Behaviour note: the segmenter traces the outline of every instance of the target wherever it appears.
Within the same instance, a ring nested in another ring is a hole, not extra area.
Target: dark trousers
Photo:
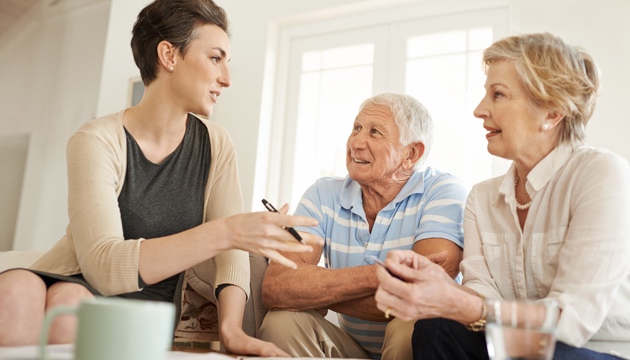
[[[449,360],[456,359],[485,360],[489,359],[486,344],[485,333],[469,331],[465,326],[457,322],[445,319],[429,319],[416,322],[412,339],[412,343],[414,360]],[[582,348],[576,348],[561,342],[557,342],[553,360],[604,360],[621,359],[613,355],[605,354]]]

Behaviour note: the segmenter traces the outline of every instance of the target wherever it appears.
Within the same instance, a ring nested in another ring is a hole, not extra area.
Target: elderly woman
[[[489,153],[514,161],[505,175],[480,183],[473,188],[467,200],[464,222],[465,240],[464,259],[460,266],[463,276],[463,287],[446,280],[445,272],[418,255],[405,252],[390,253],[387,263],[391,271],[407,281],[403,282],[382,271],[377,272],[380,283],[376,296],[378,307],[404,319],[425,319],[416,323],[413,341],[415,359],[482,359],[488,356],[483,332],[468,331],[483,329],[484,297],[495,299],[524,300],[555,299],[561,307],[554,359],[610,359],[619,356],[630,357],[630,171],[627,160],[607,151],[584,146],[585,126],[594,110],[599,83],[597,67],[590,55],[553,35],[545,33],[510,37],[497,42],[483,52],[487,75],[486,94],[473,114],[484,121]]]
[[[421,171],[431,145],[432,131],[431,118],[422,104],[412,97],[398,94],[381,94],[368,99],[361,105],[347,141],[346,160],[348,175],[345,179],[327,178],[320,179],[306,191],[295,213],[317,219],[319,226],[299,229],[325,240],[325,245],[308,254],[284,254],[299,265],[297,270],[286,271],[280,266],[270,265],[263,281],[263,300],[272,311],[267,314],[260,331],[261,338],[272,342],[292,356],[373,358],[406,359],[411,357],[411,338],[413,323],[394,320],[376,308],[374,296],[378,283],[375,274],[374,257],[385,259],[386,254],[393,249],[408,249],[427,256],[442,252],[434,261],[439,262],[450,278],[456,278],[462,253],[462,219],[466,190],[454,176],[428,168]],[[323,316],[329,308],[339,314],[339,328],[329,322]],[[326,268],[316,266],[323,254]]]

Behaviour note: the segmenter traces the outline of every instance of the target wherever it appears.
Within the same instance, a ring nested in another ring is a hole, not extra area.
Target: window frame
[[[387,70],[380,73],[374,72],[372,93],[391,92],[404,92],[404,74],[406,58],[401,57],[399,62],[379,58],[386,52],[399,51],[401,46],[406,47],[406,42],[401,37],[399,42],[388,40],[394,38],[392,33],[403,33],[406,27],[415,22],[424,21],[430,22],[444,16],[459,16],[466,17],[477,12],[499,11],[506,15],[501,21],[501,31],[493,31],[494,40],[508,35],[510,28],[510,10],[507,0],[479,0],[472,3],[467,0],[445,0],[443,1],[430,1],[408,5],[393,6],[384,4],[379,5],[367,5],[363,12],[348,8],[346,14],[341,11],[331,11],[328,16],[317,14],[311,19],[297,21],[293,20],[278,24],[275,52],[271,52],[270,59],[277,66],[266,75],[273,78],[270,86],[265,86],[263,101],[267,100],[270,106],[268,119],[262,119],[259,138],[254,199],[265,197],[280,204],[290,202],[292,192],[291,185],[293,170],[292,150],[295,146],[296,120],[292,120],[297,113],[299,81],[290,81],[300,76],[300,50],[308,49],[317,38],[325,37],[335,39],[339,33],[361,32],[370,27],[382,27],[381,35],[386,37],[385,42],[386,51],[375,45],[375,53],[374,66],[383,66]],[[493,164],[493,174],[504,170],[505,164]],[[342,39],[331,40],[331,44],[343,44]],[[258,201],[253,201],[254,207],[259,206]]]

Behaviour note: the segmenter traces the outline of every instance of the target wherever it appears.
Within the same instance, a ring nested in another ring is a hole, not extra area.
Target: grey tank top
[[[203,222],[204,196],[211,160],[211,150],[207,127],[194,115],[189,114],[184,137],[178,148],[159,164],[153,163],[146,158],[134,138],[125,129],[127,146],[127,171],[125,181],[118,199],[125,239],[134,239],[141,238],[150,239],[175,234],[199,225]],[[158,283],[144,286],[143,291],[119,295],[123,297],[172,302],[180,273]],[[139,276],[140,286],[144,285]]]

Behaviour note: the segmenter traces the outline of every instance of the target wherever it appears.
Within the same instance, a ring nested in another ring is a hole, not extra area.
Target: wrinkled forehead
[[[380,104],[368,103],[361,109],[356,118],[358,120],[367,120],[371,119],[394,123],[394,117],[390,107],[384,104]]]

